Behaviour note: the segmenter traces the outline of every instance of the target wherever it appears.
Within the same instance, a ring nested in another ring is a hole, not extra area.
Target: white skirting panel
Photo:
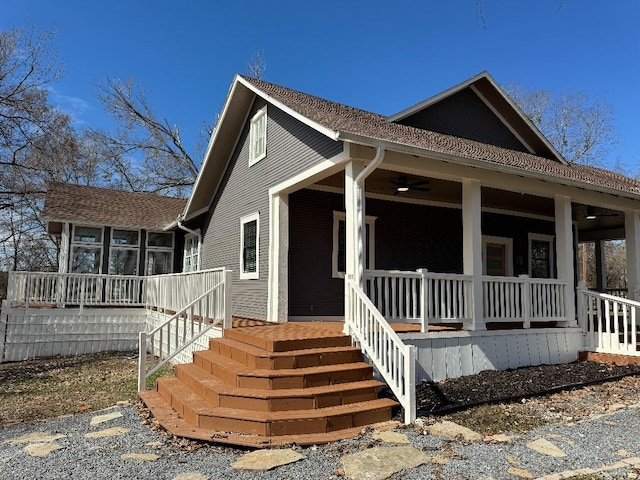
[[[138,342],[138,333],[144,330],[146,313],[142,308],[104,309],[93,309],[85,308],[82,312],[78,309],[40,309],[8,308],[5,302],[0,321],[0,344],[0,361],[16,361],[49,356],[68,356],[105,351],[136,351]]]
[[[174,364],[192,363],[193,359],[193,351],[209,350],[209,340],[213,338],[221,338],[223,333],[222,328],[213,327],[174,357],[170,362]],[[168,320],[172,316],[155,311],[149,311],[147,318],[147,333]],[[186,338],[183,336],[184,328],[181,324],[178,328],[178,338]],[[168,340],[165,335],[162,341],[164,346],[163,351],[168,351],[167,344]],[[172,325],[170,337],[176,339],[176,328]],[[160,339],[156,339],[155,349],[159,347],[158,343]]]
[[[579,350],[584,349],[584,337],[580,328],[557,328],[553,329],[532,329],[526,330],[443,332],[435,333],[401,335],[405,343],[418,347],[418,364],[416,370],[416,381],[440,381],[478,373],[484,370],[500,370],[544,364],[556,364],[569,363],[577,360]]]

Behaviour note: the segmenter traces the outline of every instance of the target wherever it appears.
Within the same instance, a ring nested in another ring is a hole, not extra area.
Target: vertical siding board
[[[284,113],[273,105],[267,105],[267,156],[249,168],[249,121],[257,110],[265,106],[264,100],[258,98],[249,113],[247,122],[240,135],[238,144],[231,157],[228,168],[222,180],[220,191],[214,200],[203,229],[202,260],[202,269],[225,266],[233,271],[233,315],[263,319],[267,318],[268,272],[269,204],[268,189],[341,152],[343,145],[328,138]],[[240,238],[240,217],[259,211],[259,280],[239,280]]]

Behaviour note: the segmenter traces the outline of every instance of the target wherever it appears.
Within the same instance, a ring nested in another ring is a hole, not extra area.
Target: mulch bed
[[[516,401],[526,398],[551,394],[559,391],[577,389],[585,386],[619,379],[625,376],[640,374],[640,366],[634,365],[617,366],[592,362],[578,362],[564,365],[545,365],[502,371],[485,371],[477,374],[439,382],[422,382],[416,385],[416,402],[419,415],[440,414],[450,413],[478,405]]]

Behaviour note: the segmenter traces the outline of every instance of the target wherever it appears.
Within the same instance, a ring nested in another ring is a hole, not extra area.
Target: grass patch
[[[453,414],[447,416],[453,421],[473,430],[484,434],[491,435],[508,432],[522,432],[531,430],[539,427],[547,423],[544,418],[531,412],[520,409],[510,409],[507,405],[484,405]]]
[[[106,352],[102,353],[72,357],[58,357],[0,364],[0,426],[76,413],[88,410],[99,410],[113,405],[120,401],[135,401],[137,397],[137,356],[128,352]],[[171,368],[161,370],[157,375],[171,373]]]
[[[166,365],[161,368],[155,372],[146,379],[146,389],[155,389],[157,379],[161,377],[173,375],[175,371],[171,365]]]

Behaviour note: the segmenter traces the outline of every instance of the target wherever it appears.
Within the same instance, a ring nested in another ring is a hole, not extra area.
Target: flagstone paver
[[[558,447],[554,444],[544,438],[540,438],[528,443],[527,442],[527,447],[539,453],[550,456],[558,458],[562,457],[566,457],[566,454]]]
[[[528,479],[533,479],[534,475],[528,471],[518,467],[512,466],[508,468],[507,472],[518,477]]]
[[[276,449],[272,450],[261,450],[248,453],[237,459],[231,466],[234,469],[240,470],[265,471],[301,460],[306,459],[305,456],[291,449]]]
[[[171,480],[208,480],[207,476],[201,473],[197,472],[187,472],[178,475],[172,478],[174,479]]]
[[[442,421],[426,427],[428,434],[444,436],[451,438],[461,437],[466,441],[472,442],[484,439],[482,435],[468,428],[451,421]]]
[[[493,443],[508,443],[512,442],[514,437],[506,435],[507,434],[496,434],[494,435],[488,435],[484,437],[484,441],[486,442]]]
[[[102,438],[121,435],[129,432],[131,429],[120,427],[112,427],[100,431],[92,432],[85,434],[85,438]]]
[[[59,449],[63,448],[63,447],[55,443],[46,442],[48,443],[35,443],[27,445],[22,449],[31,456],[38,457],[42,457],[46,456]]]
[[[411,446],[403,446],[399,447],[376,447],[342,457],[341,460],[346,478],[354,480],[383,480],[396,473],[402,470],[415,468],[430,461],[429,457],[419,450]]]
[[[94,426],[103,423],[114,420],[115,419],[120,418],[123,416],[121,412],[117,411],[118,412],[112,412],[107,414],[99,415],[92,417],[91,421],[90,422],[90,426]]]
[[[52,442],[59,439],[63,438],[67,435],[61,434],[52,434],[48,432],[35,432],[28,434],[5,441],[4,443],[14,444],[25,443],[37,443]]]
[[[408,437],[404,434],[399,432],[393,431],[384,431],[380,432],[375,432],[372,436],[374,439],[379,440],[385,443],[406,444],[410,444]]]

